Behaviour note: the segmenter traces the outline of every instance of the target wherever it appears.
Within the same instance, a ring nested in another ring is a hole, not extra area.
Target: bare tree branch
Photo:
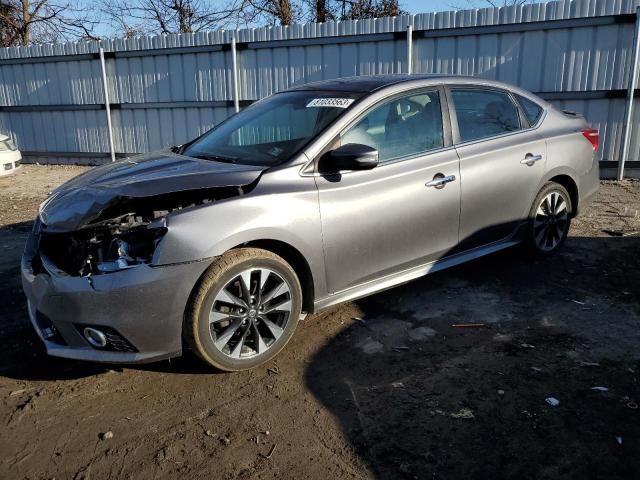
[[[126,36],[131,36],[145,34],[189,33],[226,27],[232,24],[240,15],[239,10],[244,0],[183,0],[103,0],[99,10],[109,25],[117,32]]]
[[[526,4],[536,3],[541,0],[464,0],[463,2],[451,3],[449,6],[454,9],[474,8],[493,7],[499,7],[522,6]]]
[[[0,46],[74,39],[97,39],[97,32],[114,32],[115,36],[127,38],[137,36],[176,33],[191,33],[232,27],[266,25],[290,25],[296,22],[307,21],[325,22],[330,20],[370,18],[403,14],[399,0],[100,0],[85,11],[70,0],[0,0]]]
[[[48,0],[1,0],[0,7],[0,38],[1,46],[28,45],[32,43],[52,42],[61,40],[78,39],[96,39],[93,31],[97,23],[90,15],[88,11],[80,9],[71,2],[59,2]]]
[[[278,23],[282,25],[288,25],[296,21],[303,20],[322,22],[339,19],[358,19],[389,16],[395,16],[405,13],[401,8],[399,0],[244,0],[241,9],[241,20],[246,24],[271,24]]]

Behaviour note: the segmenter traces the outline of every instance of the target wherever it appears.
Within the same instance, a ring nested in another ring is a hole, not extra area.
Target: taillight
[[[582,133],[585,138],[590,142],[594,151],[597,151],[599,147],[599,134],[598,129],[592,128],[587,128],[582,130]]]

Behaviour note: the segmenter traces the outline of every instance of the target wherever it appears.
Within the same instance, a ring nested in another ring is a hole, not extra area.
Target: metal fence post
[[[101,66],[102,76],[104,95],[104,100],[107,118],[108,140],[109,138],[110,157],[112,162],[115,162],[115,151],[112,125],[111,116],[110,105],[106,72],[106,68],[104,54],[104,50],[101,46],[99,50],[99,55]]]
[[[232,71],[233,87],[233,96],[235,111],[236,113],[239,112],[239,98],[238,75],[237,55],[236,38],[235,31],[232,40],[231,46],[232,56],[232,65],[233,73]]]
[[[413,27],[411,23],[407,27],[407,72],[410,76],[413,72]]]
[[[634,41],[632,65],[630,71],[631,78],[629,80],[627,97],[626,114],[625,130],[622,147],[622,155],[619,162],[618,169],[618,180],[624,179],[624,172],[625,164],[629,157],[631,145],[631,137],[633,130],[633,110],[635,91],[637,87],[637,82],[640,66],[640,6],[636,11],[636,17]]]

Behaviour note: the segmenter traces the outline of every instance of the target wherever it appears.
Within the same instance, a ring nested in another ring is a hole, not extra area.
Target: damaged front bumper
[[[86,276],[70,276],[61,271],[42,267],[34,238],[30,238],[22,258],[21,271],[23,288],[27,298],[30,319],[50,355],[67,358],[112,363],[141,363],[155,361],[180,355],[182,350],[182,325],[184,312],[192,289],[204,271],[210,264],[212,260],[162,266],[140,265],[131,268],[102,275]],[[97,329],[105,334],[106,344],[100,347],[92,346],[84,332],[87,327]]]
[[[178,257],[182,260],[196,260],[182,263],[159,260],[163,243],[169,235],[168,219],[190,209],[204,208],[213,203],[246,194],[254,187],[266,167],[217,162],[187,157],[169,152],[158,152],[97,167],[69,181],[55,190],[41,205],[23,256],[21,269],[23,287],[27,297],[30,317],[49,354],[62,357],[95,361],[130,363],[151,361],[179,355],[182,349],[182,322],[189,296],[201,275],[214,259],[199,260],[189,248],[189,239],[172,243],[174,249],[187,249],[187,254]]]

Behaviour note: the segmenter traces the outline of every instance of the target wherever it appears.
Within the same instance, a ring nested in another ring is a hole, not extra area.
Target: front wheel
[[[251,248],[243,248],[229,251],[214,263],[204,275],[192,296],[185,318],[185,335],[187,343],[195,353],[207,363],[221,370],[234,371],[250,369],[271,359],[284,347],[295,331],[301,313],[302,297],[300,283],[291,266],[279,256],[266,250]]]
[[[573,209],[570,195],[563,186],[554,182],[549,182],[541,189],[533,203],[529,217],[527,245],[535,253],[542,256],[546,256],[554,253],[562,246],[568,235]]]

